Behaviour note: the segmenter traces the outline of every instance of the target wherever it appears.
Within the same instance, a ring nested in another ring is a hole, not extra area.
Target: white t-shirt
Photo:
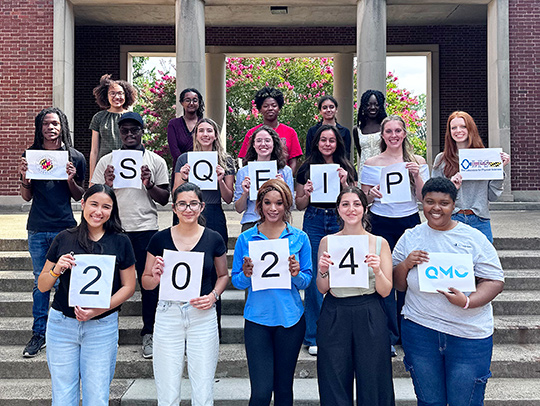
[[[152,198],[146,189],[143,184],[140,189],[130,188],[115,189],[115,193],[118,201],[119,213],[122,225],[126,232],[144,231],[159,230],[158,223],[157,208]],[[147,165],[151,172],[151,181],[157,186],[169,183],[167,163],[163,158],[151,151],[145,150],[143,156],[143,165]],[[112,152],[101,158],[98,162],[94,171],[91,183],[96,184],[104,184],[104,172],[107,167],[112,161]]]
[[[413,192],[411,194],[411,200],[407,202],[383,204],[380,199],[376,198],[370,208],[370,211],[375,214],[380,216],[392,218],[399,218],[406,217],[418,212],[417,200]],[[361,174],[361,184],[372,186],[380,185],[381,170],[385,168],[385,166],[378,166],[364,165]],[[427,164],[422,164],[420,167],[420,175],[424,182],[429,179],[429,168]]]
[[[419,287],[417,265],[409,271],[407,278],[408,286],[402,313],[405,318],[425,327],[447,334],[468,339],[481,339],[493,335],[493,316],[491,303],[477,308],[464,309],[449,302],[443,294],[420,292]],[[444,231],[434,230],[425,223],[418,225],[412,229],[408,229],[398,241],[393,251],[393,262],[394,266],[405,260],[412,251],[419,250],[430,252],[445,252],[449,253],[472,254],[475,277],[499,281],[504,281],[504,276],[500,261],[494,247],[481,232],[459,221],[452,230]]]

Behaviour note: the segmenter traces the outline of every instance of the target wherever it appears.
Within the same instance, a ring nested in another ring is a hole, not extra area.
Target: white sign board
[[[459,149],[459,169],[462,176],[463,180],[500,180],[504,179],[504,173],[501,155],[502,149],[500,148],[474,148],[472,149]]]
[[[315,164],[310,166],[310,177],[313,184],[313,192],[310,197],[310,202],[315,203],[335,203],[340,192],[340,183],[338,171],[339,168],[339,164]]]
[[[437,292],[437,290],[446,290],[451,287],[458,289],[463,292],[475,292],[476,288],[472,255],[468,254],[442,253],[433,253],[429,252],[429,262],[418,265],[418,278],[420,291],[425,292]]]
[[[407,202],[411,201],[411,190],[409,172],[406,167],[406,163],[397,163],[386,167],[381,170],[380,187],[380,191],[382,194],[381,203],[385,204]]]
[[[141,167],[143,164],[143,152],[138,150],[114,150],[112,153],[112,159],[111,164],[114,168],[114,173],[115,177],[113,183],[113,189],[131,188],[140,189],[142,186],[141,171]]]
[[[164,271],[160,278],[159,300],[163,300],[188,302],[192,299],[200,297],[201,292],[202,279],[204,256],[204,252],[193,252],[164,250],[163,256],[164,264]]]
[[[250,179],[251,186],[250,187],[250,194],[249,199],[253,201],[256,200],[258,191],[262,185],[267,181],[276,177],[277,173],[277,161],[252,161],[248,163],[248,175]]]
[[[28,168],[26,172],[26,179],[47,180],[67,180],[68,176],[66,169],[68,161],[68,151],[34,150],[26,150],[25,156],[28,164]]]
[[[196,152],[188,152],[188,164],[190,167],[189,178],[189,182],[193,183],[200,187],[201,190],[217,190],[218,188],[216,168],[217,168],[218,160],[217,151],[198,151]]]
[[[73,266],[71,270],[68,303],[70,307],[78,306],[88,308],[95,308],[108,309],[110,305],[114,276],[116,257],[113,255],[100,255],[82,254],[74,256],[76,266]]]
[[[271,239],[273,240],[249,241],[249,256],[253,262],[253,272],[251,277],[252,289],[254,291],[270,289],[291,289],[291,277],[288,259],[289,255],[289,243],[288,239]]]
[[[368,236],[364,235],[360,236],[356,235],[349,235],[345,236],[328,236],[328,252],[333,263],[329,269],[329,282],[331,288],[354,287],[369,288],[369,280],[368,267],[365,261],[366,256],[369,252],[369,241]]]

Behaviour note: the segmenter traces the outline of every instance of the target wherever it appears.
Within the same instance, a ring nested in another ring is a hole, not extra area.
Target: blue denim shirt
[[[249,256],[248,241],[269,240],[266,236],[260,232],[257,225],[246,231],[239,236],[235,247],[232,274],[232,284],[239,289],[248,289],[248,295],[244,311],[244,318],[255,323],[267,326],[282,326],[287,328],[296,324],[303,315],[304,309],[300,295],[299,290],[307,288],[311,282],[312,272],[311,248],[308,236],[302,231],[287,224],[279,239],[289,239],[289,246],[290,254],[295,255],[300,265],[300,272],[296,277],[292,277],[291,289],[272,289],[257,291],[252,291],[251,284],[251,279],[244,275],[242,268],[244,257]]]

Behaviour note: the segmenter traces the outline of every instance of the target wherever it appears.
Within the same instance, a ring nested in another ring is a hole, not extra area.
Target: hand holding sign
[[[364,260],[369,253],[369,241],[368,236],[364,235],[360,236],[342,235],[344,236],[328,236],[328,252],[333,263],[329,266],[330,288],[351,287],[369,288],[369,280],[368,267]]]
[[[218,187],[216,169],[218,160],[217,155],[217,151],[212,151],[206,152],[199,151],[195,152],[188,152],[188,163],[190,168],[188,181],[199,186],[201,190],[217,190]]]
[[[202,283],[202,279],[204,255],[204,252],[191,252],[164,250],[163,255],[164,266],[160,281],[159,300],[164,300],[188,302],[193,299],[199,297]]]
[[[380,191],[382,194],[381,203],[387,204],[394,203],[407,202],[411,200],[411,194],[409,172],[406,166],[406,163],[399,163],[387,166],[381,170],[380,187]]]
[[[287,239],[272,239],[274,240],[249,241],[249,257],[253,260],[252,283],[252,291],[271,289],[291,289],[291,272],[289,260],[289,243]]]
[[[112,153],[112,159],[111,164],[114,168],[114,177],[113,186],[115,189],[130,188],[140,189],[142,187],[141,172],[141,167],[143,164],[143,155],[142,151],[136,150],[114,150]]]
[[[27,150],[25,153],[27,164],[27,169],[25,174],[26,179],[47,180],[67,180],[68,178],[67,168],[68,160],[68,151],[44,150]]]
[[[439,253],[429,253],[429,262],[422,263],[418,265],[418,279],[420,291],[434,293],[440,290],[447,290],[452,287],[465,292],[472,292],[476,291],[476,287],[473,263],[471,254]]]
[[[340,191],[340,179],[338,171],[341,167],[337,164],[314,164],[310,166],[310,173],[313,186],[313,191],[309,200],[313,203],[335,203]]]
[[[70,285],[68,300],[70,308],[75,306],[104,309],[108,309],[110,305],[114,275],[115,267],[116,257],[112,255],[85,255],[77,255],[73,257],[76,265],[71,268]]]
[[[275,178],[277,174],[277,165],[276,161],[253,161],[248,163],[248,173],[250,180],[250,193],[249,200],[256,200],[258,191],[264,182],[271,179]]]

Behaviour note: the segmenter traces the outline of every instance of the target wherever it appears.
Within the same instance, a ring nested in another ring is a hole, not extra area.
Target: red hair
[[[449,117],[447,121],[445,137],[445,144],[442,158],[435,167],[439,166],[444,162],[445,165],[444,172],[445,177],[450,178],[457,173],[459,169],[458,148],[456,143],[451,134],[451,121],[456,118],[461,118],[464,120],[468,133],[468,144],[467,148],[484,148],[484,146],[473,118],[467,113],[463,111],[454,111]]]

